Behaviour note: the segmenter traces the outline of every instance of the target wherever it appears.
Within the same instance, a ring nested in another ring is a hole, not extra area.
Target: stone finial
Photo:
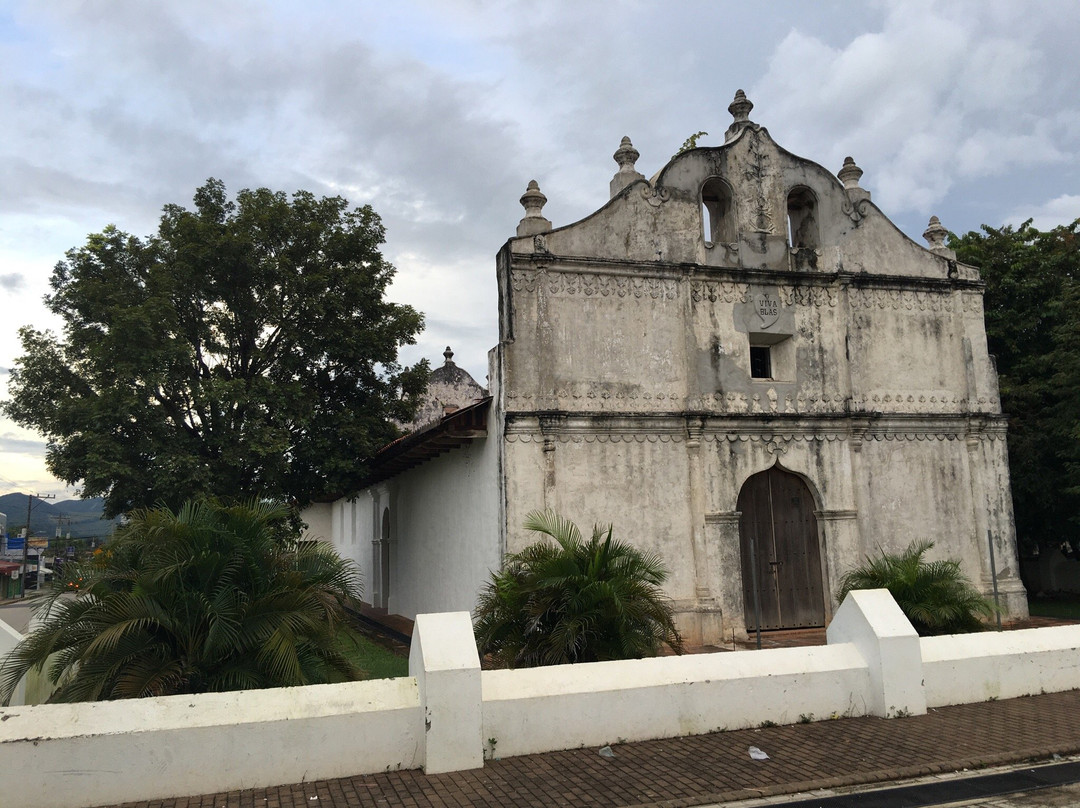
[[[844,159],[843,167],[838,171],[837,175],[844,185],[845,189],[852,189],[859,188],[859,180],[864,173],[862,169],[858,167],[852,157],[849,156]]]
[[[524,194],[520,197],[520,202],[525,209],[525,216],[520,220],[517,230],[517,236],[527,236],[550,231],[552,226],[550,221],[542,216],[541,211],[548,198],[542,193],[536,180],[531,180]]]
[[[644,179],[644,175],[635,170],[635,163],[641,154],[633,146],[629,137],[624,135],[619,148],[614,153],[613,157],[619,166],[619,169],[610,182],[610,194],[612,198],[628,185],[639,179]]]
[[[619,166],[620,171],[627,172],[634,171],[636,160],[640,157],[640,153],[633,146],[629,136],[624,136],[621,141],[620,146],[613,155],[613,157]]]
[[[728,128],[725,134],[725,142],[730,141],[742,130],[754,124],[749,118],[749,114],[754,105],[746,96],[743,90],[739,89],[736,93],[734,99],[728,108],[729,113],[733,115],[734,121]]]
[[[945,240],[948,234],[948,230],[941,223],[937,216],[931,216],[927,227],[923,234],[924,239],[928,242],[929,250],[948,259],[955,259],[956,255],[954,251],[945,246]]]
[[[733,116],[736,122],[744,122],[749,121],[749,114],[753,107],[753,103],[749,101],[742,89],[737,89],[733,102],[729,105],[728,110]]]
[[[445,365],[449,365],[453,364],[452,359],[454,353],[449,345],[447,346],[443,354],[445,361]]]

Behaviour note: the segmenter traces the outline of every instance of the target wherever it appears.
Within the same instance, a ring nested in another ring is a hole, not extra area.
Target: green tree
[[[931,541],[913,542],[900,554],[882,554],[877,558],[867,558],[864,564],[843,575],[836,599],[841,603],[851,590],[887,588],[920,636],[980,631],[983,627],[980,618],[994,615],[994,605],[980,594],[962,572],[958,560],[925,561],[923,557],[934,545]]]
[[[172,507],[200,495],[271,498],[300,503],[347,490],[364,474],[364,460],[399,434],[389,420],[409,421],[426,383],[427,362],[404,368],[397,360],[399,346],[413,342],[424,322],[418,311],[383,299],[395,269],[379,253],[385,229],[369,205],[351,210],[343,198],[244,189],[230,202],[221,181],[211,179],[194,194],[195,210],[166,205],[156,235],[142,240],[109,226],[66,255],[53,272],[47,306],[63,320],[63,339],[27,326],[20,331],[24,352],[11,374],[6,414],[18,423],[41,432],[48,439],[47,462],[51,473],[70,484],[81,484],[83,496],[105,495],[107,517],[164,502]]]
[[[358,571],[323,542],[297,541],[287,526],[288,508],[267,503],[227,506],[205,501],[186,504],[177,513],[165,508],[137,511],[111,542],[87,564],[64,564],[63,579],[55,581],[43,603],[45,621],[16,647],[0,669],[0,698],[6,705],[21,677],[33,668],[44,669],[50,681],[58,685],[49,701],[70,702],[312,684],[359,679],[363,673],[342,651],[343,605],[360,595]]]
[[[984,301],[989,352],[996,357],[1003,411],[1008,415],[1010,468],[1017,531],[1022,547],[1058,546],[1067,540],[1080,549],[1080,237],[1080,220],[1043,233],[1026,222],[1018,228],[983,226],[982,232],[971,232],[950,241],[960,260],[978,267],[986,286]]]
[[[510,668],[633,658],[656,655],[664,644],[681,654],[683,644],[673,621],[671,604],[660,588],[669,574],[658,556],[612,539],[612,527],[595,526],[591,538],[586,542],[574,524],[551,511],[530,513],[524,527],[554,539],[554,544],[542,540],[505,559],[502,570],[494,574],[478,598],[475,628],[479,652]]]

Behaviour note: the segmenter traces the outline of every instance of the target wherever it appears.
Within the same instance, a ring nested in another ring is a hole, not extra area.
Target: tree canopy
[[[364,460],[399,434],[390,420],[409,421],[426,384],[427,362],[404,368],[397,359],[400,346],[414,342],[424,323],[421,313],[384,299],[395,270],[379,252],[386,232],[371,206],[350,209],[345,199],[298,192],[290,197],[264,188],[242,191],[230,202],[222,182],[211,179],[194,193],[194,210],[166,205],[156,234],[143,240],[109,226],[66,255],[53,272],[47,306],[63,320],[63,338],[25,326],[20,332],[24,352],[12,371],[5,411],[15,422],[45,434],[49,471],[68,484],[81,484],[83,496],[105,496],[107,516],[164,502],[174,507],[197,495],[269,497],[299,503],[344,492],[364,474]]]
[[[86,564],[64,564],[63,578],[53,582],[42,623],[11,652],[0,669],[0,703],[7,703],[21,678],[34,667],[43,668],[50,682],[58,686],[49,701],[70,702],[312,684],[359,679],[364,674],[342,650],[344,605],[360,595],[358,571],[323,542],[298,541],[287,525],[288,509],[266,502],[227,506],[206,501],[189,503],[174,513],[165,507],[137,511],[115,537]],[[71,591],[78,597],[61,597]]]
[[[960,260],[978,267],[987,286],[984,301],[989,352],[996,357],[1003,411],[1009,416],[1009,455],[1017,533],[1022,546],[1072,544],[1072,553],[1080,547],[1080,288],[1080,220],[1043,232],[1033,227],[1030,220],[1019,227],[984,228],[950,240]]]

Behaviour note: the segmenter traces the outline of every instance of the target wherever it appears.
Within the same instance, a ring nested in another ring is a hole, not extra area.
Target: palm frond
[[[959,562],[952,559],[925,561],[924,556],[935,546],[932,541],[914,541],[904,550],[896,554],[881,552],[878,557],[867,557],[865,563],[844,575],[836,597],[840,603],[851,590],[884,588],[889,590],[895,600],[920,635],[947,634],[982,630],[981,618],[991,617],[995,612],[995,606],[979,593],[963,573]]]
[[[174,512],[164,508],[138,510],[92,562],[69,566],[44,601],[45,619],[8,657],[0,671],[0,697],[6,704],[22,676],[32,668],[47,670],[50,681],[58,685],[52,700],[88,700],[306,683],[354,678],[362,673],[340,653],[335,631],[344,621],[343,605],[360,595],[360,577],[354,565],[339,558],[327,544],[308,545],[283,540],[282,527],[289,511],[276,503],[252,502],[232,505],[196,500]],[[71,580],[79,581],[76,597],[64,596]]]
[[[669,574],[659,558],[615,539],[611,525],[595,526],[587,542],[573,523],[550,510],[530,513],[524,527],[555,539],[557,545],[539,541],[505,558],[502,570],[493,574],[479,595],[474,626],[480,653],[509,668],[655,655],[665,643],[681,654],[682,643],[672,617],[672,606],[660,588]]]

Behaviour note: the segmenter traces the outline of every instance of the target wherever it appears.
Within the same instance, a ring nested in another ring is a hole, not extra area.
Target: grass
[[[340,634],[343,652],[360,667],[367,672],[370,679],[403,677],[408,675],[408,659],[398,655],[369,639],[354,629],[343,629]]]
[[[1032,616],[1056,618],[1080,619],[1080,598],[1069,599],[1065,598],[1041,598],[1029,600],[1029,611]]]

